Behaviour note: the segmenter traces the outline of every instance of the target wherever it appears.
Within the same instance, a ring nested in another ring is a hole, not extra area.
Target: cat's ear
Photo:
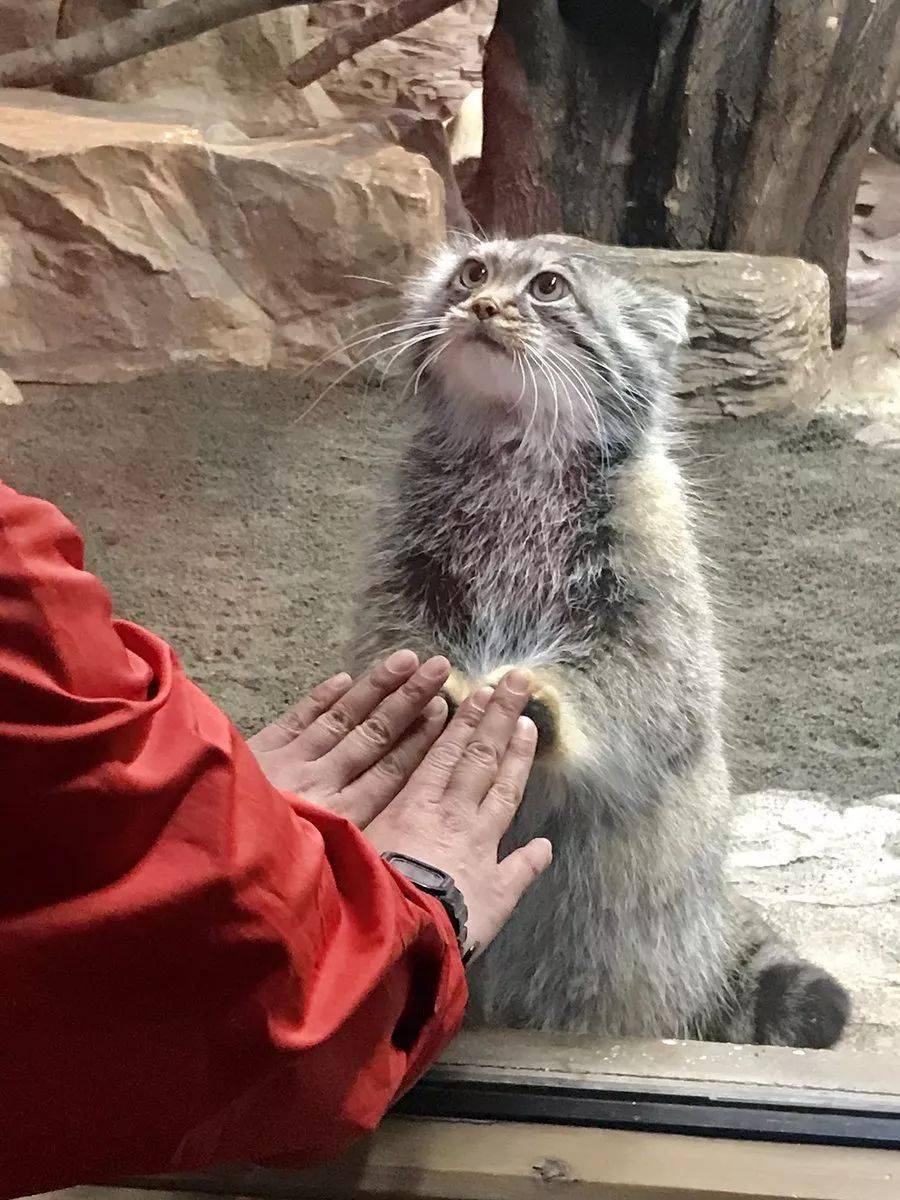
[[[684,297],[657,286],[641,284],[637,289],[639,299],[637,304],[633,305],[629,315],[632,326],[656,348],[666,362],[670,361],[676,353],[689,339],[689,327],[690,305]]]

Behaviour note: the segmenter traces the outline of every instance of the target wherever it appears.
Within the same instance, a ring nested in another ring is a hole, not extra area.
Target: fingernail
[[[392,654],[386,661],[385,665],[388,670],[393,673],[398,673],[407,672],[415,668],[419,660],[413,651],[407,650],[401,650]]]
[[[469,703],[477,709],[484,711],[489,703],[493,695],[493,687],[485,686],[470,694],[469,699]]]
[[[422,668],[423,674],[428,678],[434,679],[443,678],[449,674],[450,668],[450,664],[448,660],[442,656],[438,656],[427,661]]]
[[[447,703],[443,698],[438,696],[429,701],[423,710],[422,715],[423,719],[427,721],[442,721],[446,720],[448,709]]]
[[[328,686],[336,688],[349,686],[352,682],[352,677],[349,673],[343,672],[332,677],[328,682]]]
[[[537,727],[533,721],[529,718],[524,716],[520,716],[517,721],[517,731],[520,736],[527,738],[537,737]]]
[[[532,689],[532,676],[527,672],[519,669],[515,669],[506,676],[506,685],[509,691],[516,695],[526,695],[530,693]]]

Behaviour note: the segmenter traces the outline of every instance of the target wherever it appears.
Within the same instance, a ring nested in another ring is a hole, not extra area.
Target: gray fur
[[[554,863],[524,899],[504,931],[472,970],[472,1019],[481,1023],[624,1035],[709,1037],[803,1045],[833,1044],[847,1019],[847,996],[827,974],[801,960],[724,881],[731,799],[719,728],[721,679],[712,614],[693,534],[693,512],[668,446],[669,370],[687,326],[684,302],[614,279],[576,239],[549,237],[451,248],[412,292],[410,378],[418,411],[408,448],[379,517],[377,542],[359,612],[353,657],[359,669],[400,647],[447,655],[457,669],[449,690],[455,699],[511,665],[529,668],[554,732],[542,748],[508,847],[541,833],[554,842]],[[562,297],[542,304],[529,293],[530,280],[548,270],[569,282]],[[472,256],[489,270],[488,278],[470,289],[459,282],[460,265]]]

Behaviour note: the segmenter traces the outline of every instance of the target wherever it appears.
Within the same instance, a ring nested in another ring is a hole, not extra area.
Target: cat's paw
[[[460,705],[475,688],[474,682],[457,670],[453,669],[442,689],[441,693],[448,707],[448,720],[453,717]]]
[[[533,721],[538,731],[537,756],[543,758],[552,755],[560,749],[561,707],[559,694],[553,684],[543,678],[540,671],[524,668],[533,679],[532,695],[524,711],[524,715]],[[484,682],[494,687],[514,667],[505,666],[493,671]]]
[[[558,751],[560,747],[560,703],[558,694],[552,686],[547,685],[535,691],[525,708],[524,715],[533,721],[537,728],[538,734],[537,755],[542,757],[550,755]]]

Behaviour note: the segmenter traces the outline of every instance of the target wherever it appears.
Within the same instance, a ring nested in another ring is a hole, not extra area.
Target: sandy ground
[[[109,584],[118,611],[155,629],[173,642],[193,675],[248,732],[289,704],[305,687],[341,664],[340,645],[353,585],[360,538],[397,416],[392,400],[376,389],[333,391],[302,421],[307,393],[289,376],[245,373],[161,378],[120,386],[72,389],[31,387],[23,407],[0,409],[3,474],[14,486],[52,498],[85,529],[89,565]],[[852,425],[826,417],[810,426],[759,419],[706,424],[693,429],[684,462],[704,505],[704,545],[716,568],[731,686],[728,737],[737,790],[783,787],[859,797],[897,791],[900,756],[900,453],[867,449],[852,441]]]

